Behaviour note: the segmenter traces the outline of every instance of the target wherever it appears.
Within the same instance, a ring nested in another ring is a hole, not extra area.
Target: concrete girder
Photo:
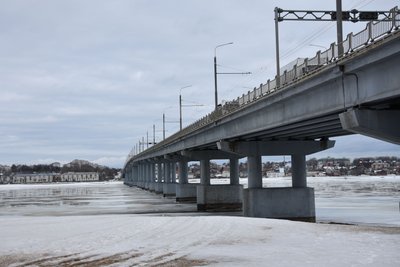
[[[347,130],[351,132],[360,134],[396,144],[400,144],[400,125],[398,122],[400,115],[400,110],[379,110],[357,109],[351,109],[347,111],[339,114],[340,119],[343,129]]]
[[[181,151],[181,155],[191,160],[201,160],[222,159],[238,159],[244,157],[244,156],[226,151],[220,150],[203,150],[193,151],[183,150],[185,151]]]
[[[168,155],[164,155],[164,159],[170,162],[177,162],[184,161],[188,162],[192,160],[191,159],[185,156],[176,154],[166,154]]]
[[[222,141],[218,142],[218,147],[220,150],[238,154],[244,156],[265,156],[288,155],[295,155],[299,154],[304,155],[312,154],[320,151],[328,149],[333,147],[336,141],[329,140],[325,140],[315,141],[311,140],[301,141],[294,141],[248,141],[230,142]]]

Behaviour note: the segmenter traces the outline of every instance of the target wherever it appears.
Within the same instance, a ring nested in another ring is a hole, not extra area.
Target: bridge
[[[400,16],[397,12],[391,21],[369,22],[363,31],[355,34],[350,33],[343,42],[344,54],[339,56],[338,44],[334,43],[325,52],[318,51],[314,57],[305,59],[303,63],[294,67],[273,80],[269,80],[236,99],[226,103],[207,115],[157,144],[137,154],[129,154],[123,170],[124,184],[131,186],[136,186],[168,196],[175,196],[177,201],[195,201],[199,210],[243,210],[244,216],[273,218],[284,218],[315,221],[315,204],[313,188],[307,187],[306,170],[306,155],[334,147],[334,142],[330,138],[358,133],[394,143],[400,144],[400,36]],[[261,168],[261,156],[290,155],[292,163],[292,187],[284,188],[263,188]],[[218,185],[210,185],[210,163],[211,159],[227,159],[230,164],[230,184]],[[188,174],[187,170],[189,161],[200,161],[201,173],[200,184],[188,183]],[[244,189],[239,183],[238,160],[247,156],[248,168],[248,187]],[[175,173],[176,163],[178,166],[178,184]]]

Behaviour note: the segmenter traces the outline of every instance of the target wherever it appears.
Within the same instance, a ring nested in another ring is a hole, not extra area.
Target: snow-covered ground
[[[190,216],[110,215],[97,216],[19,217],[0,218],[0,266],[73,266],[86,263],[88,266],[266,266],[400,266],[400,256],[398,252],[400,241],[400,229],[304,223],[288,221],[224,216]]]
[[[242,217],[237,214],[196,213],[196,204],[178,204],[171,198],[167,198],[142,190],[125,186],[121,182],[35,185],[0,185],[0,266],[204,266],[400,266],[400,255],[398,251],[400,240],[400,218],[399,207],[400,177],[328,177],[308,178],[308,186],[315,187],[317,216],[327,216],[327,221],[350,222],[360,222],[391,226],[392,227],[325,224],[318,224]],[[290,186],[290,178],[264,178],[264,187]],[[223,183],[227,181],[220,179],[212,183]],[[380,214],[386,214],[380,223]],[[363,215],[357,217],[357,210]]]

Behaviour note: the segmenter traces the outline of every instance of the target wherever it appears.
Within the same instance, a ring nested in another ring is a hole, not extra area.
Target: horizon
[[[20,163],[6,164],[0,163],[0,166],[5,166],[10,167],[13,165],[19,166],[23,165],[27,166],[40,165],[50,165],[55,163],[59,163],[62,166],[70,163],[76,160],[81,161],[86,161],[90,163],[105,167],[111,168],[122,169],[123,167],[110,166],[98,164],[89,160],[83,159],[75,159],[68,162],[60,162],[36,163],[32,164],[26,163]],[[356,159],[369,158],[375,159],[383,157],[394,157],[400,160],[400,156],[390,155],[367,156],[355,157],[339,157],[329,156],[317,157],[314,155],[319,153],[316,153],[306,157],[307,161],[314,158],[318,160],[331,158],[332,159],[347,159],[351,162]],[[271,162],[291,162],[290,155],[286,155],[284,156],[276,156],[272,157],[262,156],[262,163]],[[229,163],[229,160],[212,160],[211,158],[210,162],[219,164],[227,162]],[[246,157],[244,157],[239,160],[240,163],[247,163]],[[199,161],[190,161],[187,163],[197,162]],[[285,159],[284,157],[289,157]]]

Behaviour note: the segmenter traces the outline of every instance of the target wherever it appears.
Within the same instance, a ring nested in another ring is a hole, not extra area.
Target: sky
[[[0,0],[0,164],[33,164],[57,162],[65,163],[78,158],[109,166],[122,167],[128,154],[141,138],[153,140],[153,124],[156,142],[162,140],[162,114],[166,116],[166,136],[170,135],[179,130],[179,93],[183,100],[183,126],[188,125],[211,111],[214,105],[214,87],[213,64],[214,50],[217,45],[229,42],[234,44],[217,48],[218,70],[222,72],[252,72],[252,75],[218,75],[219,101],[230,101],[275,76],[274,8],[292,9],[335,10],[335,0],[323,1],[313,0],[303,1],[185,0],[85,0]],[[328,47],[335,39],[336,24],[332,22],[295,22],[287,21],[279,24],[280,37],[281,67],[299,57],[312,57],[320,47]],[[387,155],[400,156],[399,146],[358,135],[334,138],[337,142],[334,148],[311,156],[353,157]],[[343,9],[388,10],[399,3],[395,0],[343,0]],[[344,27],[344,34],[360,31],[366,26],[362,23],[348,23]]]

